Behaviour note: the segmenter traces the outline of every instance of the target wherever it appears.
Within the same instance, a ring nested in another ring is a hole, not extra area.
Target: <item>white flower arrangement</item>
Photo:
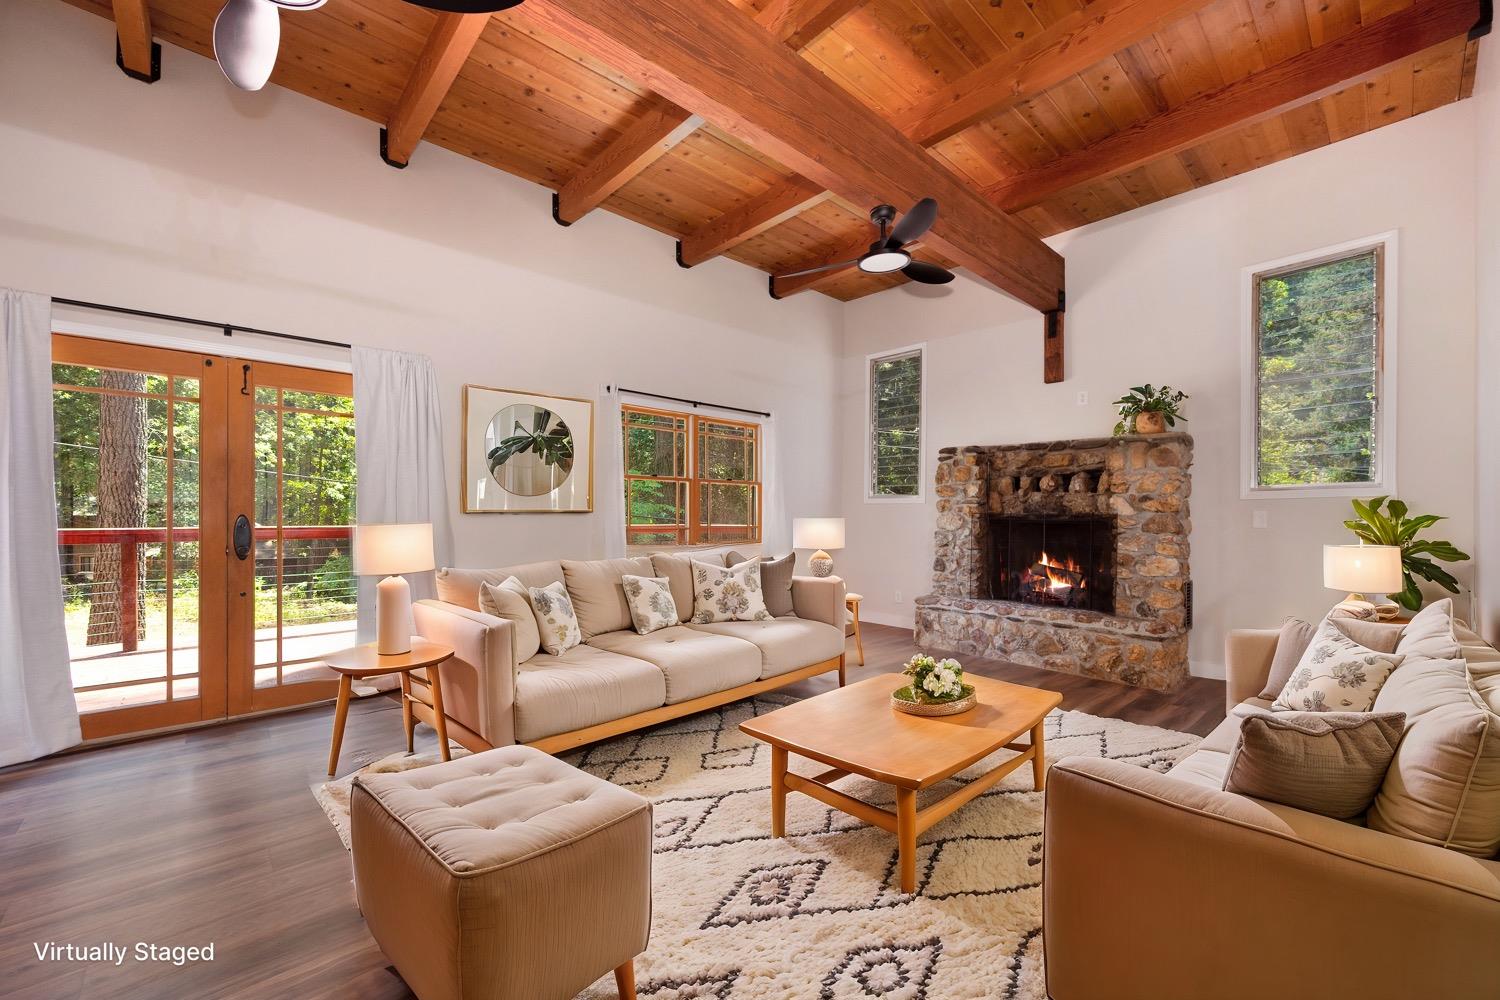
[[[923,652],[913,656],[904,666],[903,673],[912,679],[910,687],[902,690],[911,694],[910,700],[922,703],[938,703],[957,700],[971,692],[972,688],[964,683],[962,665],[953,658],[937,659]],[[901,697],[901,691],[896,696]]]

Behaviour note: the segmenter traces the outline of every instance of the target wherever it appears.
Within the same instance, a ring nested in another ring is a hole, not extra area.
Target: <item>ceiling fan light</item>
[[[429,9],[453,13],[494,13],[518,6],[523,0],[407,0],[412,4]]]
[[[304,11],[316,9],[326,4],[329,0],[267,0],[273,4],[284,9]]]
[[[868,273],[882,274],[897,271],[905,267],[911,260],[910,254],[903,250],[895,249],[878,249],[867,253],[859,259],[858,264],[859,269]]]
[[[224,74],[234,86],[247,91],[259,91],[267,82],[276,62],[280,38],[279,9],[269,0],[229,0],[215,19],[213,34],[215,58]]]

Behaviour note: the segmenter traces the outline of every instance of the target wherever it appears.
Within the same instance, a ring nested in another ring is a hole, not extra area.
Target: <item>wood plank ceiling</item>
[[[1477,43],[1464,34],[1479,16],[1477,0],[1340,0],[1053,0],[733,0],[810,64],[919,145],[961,180],[1043,236],[1075,228],[1442,106],[1472,93]],[[774,275],[834,259],[874,237],[863,206],[842,200],[538,26],[525,5],[493,16],[479,29],[399,0],[330,0],[322,9],[283,15],[281,53],[271,82],[392,128],[394,158],[420,171],[423,153],[414,136],[564,193],[561,209],[577,219],[596,205],[679,239],[684,264],[721,254]],[[143,16],[155,37],[211,58],[211,26],[223,0],[65,0],[103,16],[139,11],[120,33],[138,37]],[[851,270],[778,288],[779,295],[812,287],[845,301],[905,282],[901,275],[874,276]],[[1236,111],[1229,122],[1210,113],[1232,102]],[[952,265],[928,246],[918,257]]]

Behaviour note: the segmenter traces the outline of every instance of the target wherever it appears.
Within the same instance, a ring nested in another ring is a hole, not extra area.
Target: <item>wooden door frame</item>
[[[80,717],[83,739],[94,740],[220,719],[226,714],[226,671],[212,662],[224,647],[226,632],[226,606],[223,592],[215,593],[217,582],[224,578],[227,543],[224,496],[225,487],[227,367],[219,356],[174,348],[152,347],[54,332],[52,336],[52,363],[125,370],[199,379],[199,544],[198,696],[84,714]]]
[[[224,514],[226,527],[243,512],[255,524],[255,478],[254,455],[256,388],[263,384],[283,389],[352,396],[352,374],[241,358],[227,359],[231,374],[227,419],[228,477]],[[233,717],[334,699],[337,693],[337,679],[305,681],[262,689],[255,686],[255,630],[254,585],[255,563],[252,543],[252,555],[243,561],[227,555],[225,597],[227,604],[226,674],[228,679],[227,715]],[[278,552],[285,542],[278,538]]]

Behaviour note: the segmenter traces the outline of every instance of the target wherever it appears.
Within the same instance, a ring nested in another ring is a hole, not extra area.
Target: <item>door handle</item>
[[[242,561],[248,557],[252,546],[252,533],[249,520],[246,515],[242,514],[236,518],[233,531],[233,541],[235,553],[238,559]]]

